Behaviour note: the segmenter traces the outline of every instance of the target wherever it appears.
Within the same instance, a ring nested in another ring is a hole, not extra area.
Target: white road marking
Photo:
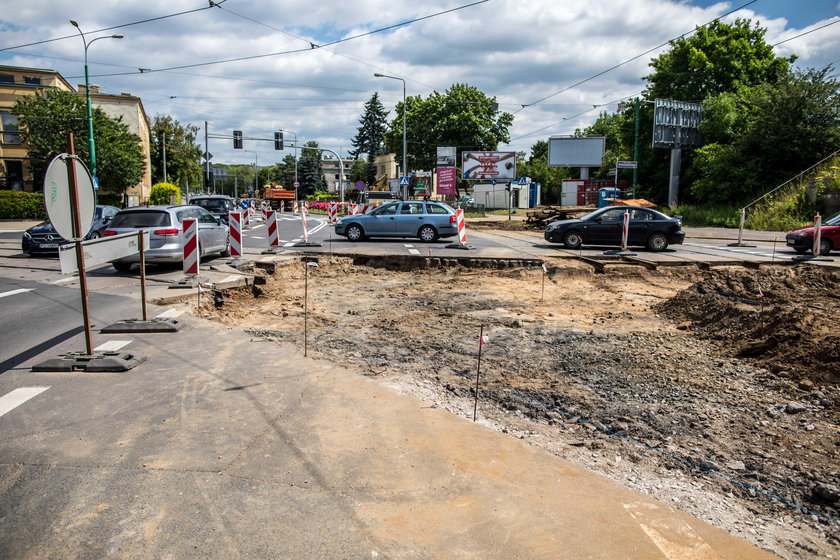
[[[0,398],[0,416],[2,416],[13,409],[50,388],[51,387],[22,387],[14,390]]]
[[[265,237],[257,236],[251,236],[248,238],[253,239],[258,239],[262,240],[266,239]]]
[[[176,318],[183,314],[185,311],[181,309],[176,309],[172,308],[157,316],[157,318]]]
[[[35,290],[33,289],[16,289],[18,290],[14,290],[6,292],[0,293],[0,298],[15,295],[22,293],[33,291]]]
[[[404,244],[404,247],[409,248],[411,248],[415,246],[411,244],[410,244]]]
[[[66,283],[74,281],[78,279],[79,278],[75,276],[71,276],[71,277],[60,279],[53,282],[51,283],[55,284],[59,284]]]
[[[252,225],[252,229],[258,229],[266,226],[265,225],[264,223],[260,223],[253,226]]]
[[[283,245],[285,247],[290,247],[294,245],[296,243],[294,242],[290,242]]]
[[[108,352],[117,351],[124,347],[132,342],[131,340],[113,340],[105,343],[93,349],[94,351],[103,352]]]
[[[409,253],[415,255],[419,255],[421,254],[419,250],[415,249],[409,249]]]

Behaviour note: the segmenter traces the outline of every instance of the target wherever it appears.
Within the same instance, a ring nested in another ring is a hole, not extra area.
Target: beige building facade
[[[27,144],[21,143],[16,116],[10,112],[16,101],[23,96],[34,95],[46,89],[53,88],[85,95],[85,85],[80,85],[77,91],[57,72],[53,70],[0,65],[0,190],[15,190],[29,192],[39,192],[44,188],[32,174]],[[140,98],[127,93],[114,95],[101,93],[98,86],[91,85],[91,105],[102,109],[105,113],[114,118],[121,117],[131,132],[139,137],[145,164],[145,171],[141,182],[129,188],[127,192],[131,199],[141,203],[148,200],[151,188],[151,162],[150,123]]]

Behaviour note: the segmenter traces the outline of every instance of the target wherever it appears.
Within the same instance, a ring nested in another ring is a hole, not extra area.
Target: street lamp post
[[[403,168],[402,170],[403,176],[408,177],[407,156],[407,147],[406,124],[407,120],[406,115],[406,83],[404,79],[399,77],[375,73],[374,76],[380,78],[388,78],[402,81],[403,85]],[[407,199],[408,190],[407,185],[403,193],[403,200]]]
[[[124,38],[124,35],[118,34],[98,37],[88,42],[78,23],[74,20],[70,20],[70,23],[77,28],[83,40],[84,48],[84,65],[85,75],[86,101],[89,141],[89,145],[91,172],[95,186],[98,184],[97,177],[96,156],[95,143],[93,131],[92,111],[91,102],[88,63],[88,48],[94,42],[100,39],[105,39],[109,38],[120,39]]]

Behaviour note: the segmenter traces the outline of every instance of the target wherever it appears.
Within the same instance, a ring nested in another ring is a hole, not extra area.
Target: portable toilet
[[[613,187],[606,187],[598,189],[598,209],[609,205],[613,202],[613,200],[621,198],[621,190],[617,188]]]

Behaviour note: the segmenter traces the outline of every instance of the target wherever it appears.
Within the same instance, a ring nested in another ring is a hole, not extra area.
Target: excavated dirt
[[[480,330],[490,339],[481,352],[478,420],[667,502],[785,558],[839,558],[840,545],[840,386],[840,343],[836,326],[840,273],[808,265],[763,267],[759,271],[730,267],[703,271],[688,266],[655,273],[631,267],[617,267],[597,276],[586,265],[568,260],[549,262],[546,276],[541,268],[470,268],[433,260],[378,259],[361,266],[346,258],[320,258],[317,269],[298,262],[277,269],[264,286],[228,293],[222,308],[206,302],[198,313],[279,343],[302,347],[304,338],[304,273],[308,270],[308,355],[354,366],[394,387],[466,417],[473,415]]]

